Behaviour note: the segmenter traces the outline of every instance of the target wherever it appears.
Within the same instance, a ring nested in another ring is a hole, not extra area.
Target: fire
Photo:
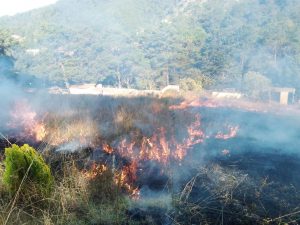
[[[46,135],[46,132],[45,127],[42,121],[39,121],[36,111],[35,113],[25,99],[20,101],[16,102],[11,111],[10,116],[10,120],[7,125],[11,128],[20,130],[20,131],[21,136],[30,137],[28,138],[33,138],[37,141],[42,141]]]
[[[225,139],[225,140],[236,136],[239,128],[238,126],[228,126],[228,133],[223,133],[219,132],[215,135],[207,136],[204,132],[201,126],[201,118],[199,114],[195,114],[195,120],[187,128],[187,136],[179,142],[172,133],[170,129],[169,134],[166,128],[162,127],[157,128],[151,137],[141,137],[137,135],[135,136],[127,137],[121,140],[117,146],[113,148],[108,143],[102,144],[103,151],[109,154],[117,154],[125,158],[129,159],[131,163],[128,165],[123,167],[121,171],[116,173],[115,180],[116,183],[126,189],[128,193],[130,193],[133,198],[137,198],[140,194],[139,189],[133,185],[136,181],[138,167],[145,161],[151,160],[159,162],[163,165],[167,165],[170,160],[181,162],[186,156],[188,152],[194,145],[202,143],[208,138]],[[221,152],[225,155],[229,154],[229,150],[225,150]]]
[[[170,141],[168,141],[166,129],[163,127],[157,128],[153,135],[150,137],[142,137],[140,141],[133,141],[129,139],[123,139],[117,147],[115,151],[119,154],[123,157],[131,159],[133,161],[152,160],[157,161],[163,164],[167,164],[171,158],[178,160],[182,160],[185,156],[189,148],[196,144],[200,143],[204,141],[205,136],[203,132],[200,127],[200,116],[198,115],[195,122],[191,124],[188,128],[188,136],[184,139],[182,143],[178,143],[173,136]],[[102,148],[109,154],[115,150],[107,145]]]
[[[171,159],[179,161],[183,160],[187,154],[189,149],[194,145],[203,142],[205,138],[204,132],[201,129],[200,115],[197,115],[195,120],[187,129],[188,133],[187,137],[181,142],[176,141],[175,137],[172,137],[169,142],[166,128],[162,127],[157,128],[153,135],[150,137],[143,137],[139,139],[138,137],[133,137],[134,141],[127,137],[121,140],[116,148],[113,148],[107,143],[102,144],[103,151],[109,154],[113,154],[115,153],[125,158],[130,159],[130,164],[122,167],[121,171],[115,171],[115,183],[119,186],[123,188],[135,199],[139,198],[140,192],[138,188],[133,185],[137,179],[137,174],[138,166],[145,161],[150,160],[156,161],[165,166]]]
[[[102,174],[109,169],[108,168],[106,165],[102,164],[98,164],[94,163],[91,168],[90,170],[87,170],[83,172],[83,175],[88,179],[93,179],[98,175]]]
[[[111,148],[107,143],[104,143],[102,146],[103,151],[104,151],[109,154],[112,154],[113,150],[112,146]]]
[[[231,152],[227,149],[223,149],[225,150],[222,150],[222,154],[225,155],[229,155],[230,153]]]
[[[126,191],[133,198],[137,199],[140,195],[139,188],[134,184],[137,182],[138,170],[144,161],[154,161],[159,163],[163,166],[167,166],[170,161],[180,163],[187,155],[189,151],[194,146],[202,143],[208,138],[222,139],[226,140],[235,137],[239,129],[239,126],[227,126],[228,132],[218,132],[208,136],[204,132],[200,114],[194,114],[195,118],[186,128],[186,133],[180,138],[177,137],[175,131],[171,128],[160,126],[155,127],[152,135],[141,135],[141,132],[131,132],[124,137],[113,141],[113,145],[98,137],[98,130],[97,126],[93,120],[88,118],[72,118],[67,120],[63,117],[55,116],[47,118],[48,123],[44,123],[45,119],[41,119],[24,100],[15,104],[11,113],[11,120],[8,122],[10,127],[21,130],[24,136],[33,138],[37,141],[43,141],[56,146],[75,140],[84,145],[89,146],[101,145],[104,152],[117,155],[128,160],[126,164],[116,170],[113,164],[112,169],[113,178],[116,185]],[[98,175],[110,170],[109,166],[102,164],[93,164],[90,170],[82,172],[87,179],[93,179]],[[212,107],[216,107],[215,102],[194,100],[190,102],[185,101],[179,105],[170,107],[170,109],[184,109],[188,107],[196,107],[201,106]],[[221,152],[225,155],[229,155],[230,151],[226,149]],[[156,113],[159,113],[159,107],[153,106]],[[95,142],[96,138],[102,142]]]
[[[97,125],[89,118],[75,117],[68,118],[66,115],[62,116],[48,113],[40,115],[31,107],[27,100],[18,100],[13,106],[10,112],[10,119],[8,123],[7,122],[8,127],[16,131],[17,134],[26,140],[43,141],[53,146],[58,146],[75,140],[83,146],[92,146],[92,142],[95,137],[97,133]]]
[[[184,141],[183,143],[179,144],[177,144],[175,139],[173,137],[172,140],[173,146],[175,147],[174,156],[175,159],[182,160],[186,156],[188,149],[190,149],[193,145],[198,144],[203,142],[206,137],[204,133],[201,129],[201,125],[200,116],[198,113],[195,117],[196,118],[195,122],[190,125],[187,130],[188,132],[188,136]]]
[[[211,100],[206,99],[206,100],[195,99],[191,101],[191,100],[188,99],[182,102],[178,105],[173,105],[169,107],[169,109],[174,110],[181,110],[186,109],[190,107],[206,107],[213,108],[218,107],[218,103],[217,102],[210,99]]]
[[[226,134],[224,134],[220,132],[216,134],[215,138],[218,139],[222,139],[226,140],[232,138],[236,136],[239,129],[238,125],[237,127],[236,125],[235,127],[229,126],[229,132]]]
[[[129,195],[134,199],[138,199],[140,195],[140,193],[139,188],[134,186],[133,184],[135,183],[137,179],[137,174],[136,176],[138,165],[136,161],[132,161],[131,164],[124,166],[123,167],[120,172],[116,172],[114,178],[115,176],[115,183],[120,187],[124,188]]]
[[[131,161],[137,162],[135,161],[150,160],[157,161],[163,164],[167,164],[170,159],[182,160],[186,155],[188,150],[194,145],[203,142],[206,137],[204,133],[201,129],[200,115],[196,115],[196,119],[187,129],[188,135],[182,142],[178,142],[174,136],[170,138],[168,142],[167,131],[164,127],[157,128],[153,135],[150,137],[144,137],[140,138],[136,137],[122,139],[119,144],[115,149],[106,143],[102,147],[104,151],[110,154],[114,152],[125,158],[131,159]]]
[[[125,166],[119,171],[114,171],[112,170],[114,182],[117,186],[125,190],[134,199],[138,199],[140,195],[140,193],[139,188],[133,185],[136,180],[136,176],[137,164],[134,162],[129,165]],[[108,165],[102,164],[93,163],[90,169],[88,170],[83,171],[83,174],[86,179],[91,180],[95,179],[97,176],[101,175],[109,170],[109,169]]]
[[[37,123],[37,124],[34,129],[35,135],[35,139],[38,141],[42,141],[45,137],[47,133],[46,134],[46,130],[45,127],[43,123]]]

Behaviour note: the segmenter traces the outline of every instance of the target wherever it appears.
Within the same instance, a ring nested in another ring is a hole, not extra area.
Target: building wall
[[[289,92],[285,92],[283,91],[281,92],[280,93],[280,104],[287,105],[288,104]]]

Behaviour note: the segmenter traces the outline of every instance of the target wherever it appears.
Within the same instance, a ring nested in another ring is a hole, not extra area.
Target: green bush
[[[244,91],[246,95],[250,98],[258,100],[262,99],[264,94],[268,93],[268,92],[270,89],[272,84],[271,80],[261,74],[256,72],[250,71],[244,75],[243,88]]]
[[[51,173],[49,166],[45,163],[43,159],[35,149],[26,144],[20,147],[14,143],[10,148],[5,148],[5,170],[3,176],[3,182],[7,187],[12,194],[16,193],[22,182],[22,185],[19,194],[24,197],[29,197],[29,198],[37,196],[40,197],[45,197],[49,195],[51,191],[53,184],[54,179]]]
[[[191,78],[183,78],[180,82],[179,84],[181,89],[185,91],[198,91],[202,90],[202,83],[199,81],[197,81]]]

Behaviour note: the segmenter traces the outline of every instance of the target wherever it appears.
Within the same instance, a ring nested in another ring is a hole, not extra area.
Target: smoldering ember
[[[126,225],[247,224],[300,224],[300,62],[300,27],[300,2],[295,0],[226,0],[166,0],[162,2],[154,0],[114,0],[110,1],[74,0],[42,1],[36,6],[28,1],[26,7],[20,2],[11,8],[8,2],[0,12],[0,224],[91,225],[122,224]]]

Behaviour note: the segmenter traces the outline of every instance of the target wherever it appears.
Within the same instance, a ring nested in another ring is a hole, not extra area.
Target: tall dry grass
[[[42,224],[53,225],[68,224],[72,225],[87,224],[129,224],[129,219],[126,214],[129,200],[121,193],[117,186],[113,187],[113,174],[110,172],[98,175],[92,181],[85,176],[83,172],[78,169],[75,161],[64,161],[61,173],[56,179],[55,185],[52,193],[50,197],[46,199],[27,198],[25,202],[16,195],[10,196],[8,191],[1,180],[0,183],[0,193],[1,197],[0,204],[0,224],[6,225],[25,224],[39,225]],[[26,187],[20,186],[20,189]]]

